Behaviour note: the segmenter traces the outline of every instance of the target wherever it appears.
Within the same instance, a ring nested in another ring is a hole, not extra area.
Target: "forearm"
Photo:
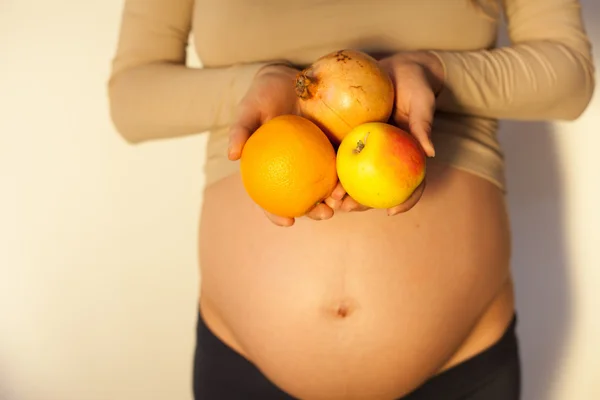
[[[591,98],[594,88],[594,68],[589,55],[583,54],[563,44],[547,41],[538,41],[492,50],[464,52],[445,52],[435,51],[430,53],[438,57],[438,65],[434,67],[443,77],[443,87],[437,99],[437,110],[474,115],[491,118],[526,120],[559,119],[572,120],[578,117],[586,108]]]
[[[236,106],[248,89],[257,71],[266,64],[258,63],[221,68],[195,69],[180,64],[164,63],[150,63],[126,70],[112,76],[109,82],[109,96],[111,117],[118,132],[129,142],[135,143],[156,139],[169,138],[199,133],[228,125],[233,119]]]

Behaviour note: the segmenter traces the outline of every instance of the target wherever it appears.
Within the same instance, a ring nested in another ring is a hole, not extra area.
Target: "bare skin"
[[[312,400],[394,399],[405,395],[431,377],[492,345],[502,334],[513,316],[514,302],[509,267],[509,226],[503,194],[497,187],[480,178],[429,159],[427,179],[405,203],[388,210],[370,210],[349,198],[339,184],[328,199],[301,218],[293,219],[265,213],[247,197],[238,173],[206,188],[200,232],[201,289],[200,308],[207,323],[219,338],[253,363],[277,385],[297,398]],[[429,138],[436,94],[443,79],[439,64],[426,54],[409,53],[381,60],[397,86],[394,121],[412,132],[430,157],[436,152]],[[229,159],[239,159],[244,142],[260,124],[280,114],[298,112],[291,82],[297,71],[284,65],[261,69],[239,109],[237,122],[232,126]]]
[[[501,337],[513,314],[513,298],[509,272],[509,240],[504,198],[498,189],[483,179],[431,161],[427,188],[421,199],[410,211],[391,217],[383,210],[356,212],[337,211],[331,219],[320,221],[300,217],[290,228],[276,227],[246,195],[238,175],[233,175],[208,188],[204,199],[200,233],[201,294],[200,307],[208,326],[227,344],[254,363],[281,388],[302,399],[396,399],[438,372],[479,352]]]

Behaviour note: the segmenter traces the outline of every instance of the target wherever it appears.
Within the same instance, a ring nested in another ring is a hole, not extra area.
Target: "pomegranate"
[[[333,52],[321,57],[308,67],[300,72],[296,78],[295,85],[296,94],[299,98],[300,110],[303,116],[311,120],[321,128],[335,145],[339,145],[348,132],[357,126],[369,122],[387,122],[391,115],[394,103],[394,89],[392,81],[387,73],[374,58],[364,52],[348,49]]]

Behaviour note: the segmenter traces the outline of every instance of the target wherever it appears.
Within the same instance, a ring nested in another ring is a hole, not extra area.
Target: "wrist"
[[[287,62],[283,61],[277,61],[270,63],[266,64],[257,71],[256,76],[257,77],[264,75],[283,73],[289,74],[291,73],[296,74],[298,71],[293,65]]]
[[[423,68],[433,91],[436,96],[441,92],[445,81],[445,69],[440,59],[433,53],[429,51],[412,51],[408,52],[404,52],[400,54],[401,58],[417,64]]]
[[[426,69],[429,75],[429,79],[430,79],[435,90],[436,98],[442,90],[445,84],[445,68],[440,58],[432,52],[426,51],[423,53],[424,61],[423,65]]]

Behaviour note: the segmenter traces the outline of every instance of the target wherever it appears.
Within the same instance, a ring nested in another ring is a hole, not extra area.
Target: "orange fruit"
[[[330,194],[337,184],[336,153],[331,143],[323,131],[310,120],[294,115],[283,115],[274,118],[260,126],[249,138],[243,148],[240,160],[240,169],[242,182],[250,198],[263,209],[275,215],[294,218],[302,216]]]

